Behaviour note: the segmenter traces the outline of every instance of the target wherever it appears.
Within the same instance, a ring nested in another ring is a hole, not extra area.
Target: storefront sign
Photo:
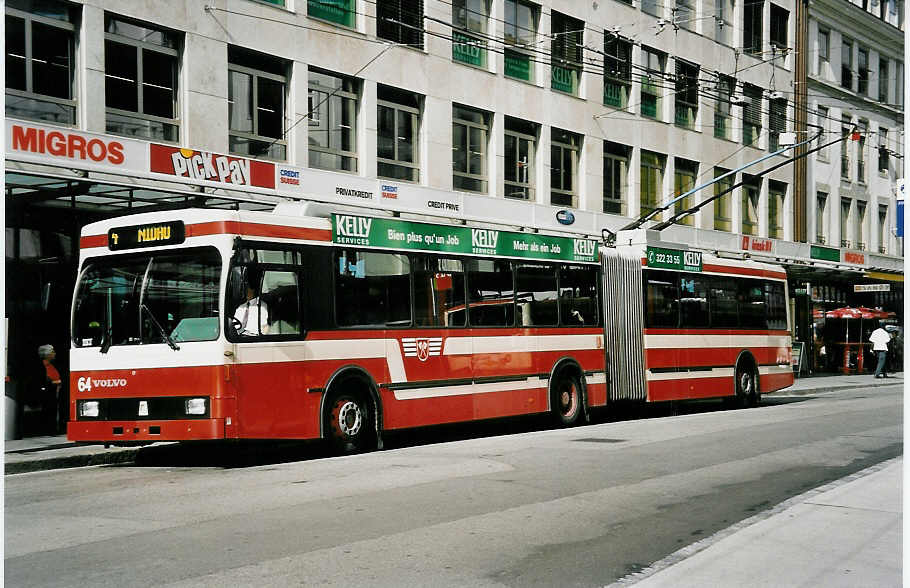
[[[840,250],[838,249],[823,247],[815,245],[810,246],[810,258],[835,262],[840,262]]]
[[[648,267],[655,268],[660,268],[702,272],[702,256],[701,252],[693,251],[686,251],[654,247],[647,247],[646,256]]]
[[[891,292],[890,284],[854,284],[853,289],[855,293],[866,292]]]
[[[456,254],[470,254],[584,262],[597,262],[597,244],[595,240],[512,232],[459,226],[439,225],[389,219],[335,214],[332,218],[333,242],[339,244],[414,250],[446,252]]]
[[[742,235],[742,249],[746,251],[763,252],[769,253],[772,252],[773,240],[759,237],[753,237],[746,235]]]
[[[7,119],[6,124],[6,157],[12,160],[40,163],[64,163],[76,169],[89,168],[115,173],[119,171],[146,171],[148,158],[147,143],[114,136],[75,131],[67,128],[40,125],[16,121]]]
[[[849,251],[843,251],[843,262],[848,263],[862,265],[866,263],[865,254]]]
[[[149,147],[150,159],[149,171],[184,178],[198,182],[225,184],[236,186],[254,187],[274,189],[276,180],[275,164],[268,162],[152,143]]]

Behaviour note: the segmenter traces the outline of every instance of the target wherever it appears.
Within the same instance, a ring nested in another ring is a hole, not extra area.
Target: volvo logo
[[[575,220],[575,216],[571,211],[567,210],[561,210],[556,213],[556,218],[558,222],[564,225],[569,225],[573,224]]]

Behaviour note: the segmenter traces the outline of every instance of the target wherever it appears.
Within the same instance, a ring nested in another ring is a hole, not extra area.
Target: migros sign
[[[82,164],[89,166],[121,169],[142,170],[146,167],[146,144],[132,140],[75,131],[70,129],[7,120],[6,156],[10,159],[22,159],[34,161],[64,160],[78,168]]]

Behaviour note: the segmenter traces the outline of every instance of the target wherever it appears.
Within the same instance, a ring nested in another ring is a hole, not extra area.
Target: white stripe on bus
[[[790,336],[770,335],[742,335],[738,334],[726,335],[692,334],[645,334],[644,339],[644,349],[677,348],[723,348],[772,347],[790,347]]]

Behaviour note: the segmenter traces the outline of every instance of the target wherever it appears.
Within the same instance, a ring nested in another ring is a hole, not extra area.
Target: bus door
[[[228,338],[233,344],[235,384],[239,435],[248,438],[291,438],[317,436],[319,430],[318,409],[311,410],[316,395],[307,394],[308,384],[303,363],[305,356],[300,290],[302,272],[298,252],[246,249],[243,264],[232,267],[229,283]]]

